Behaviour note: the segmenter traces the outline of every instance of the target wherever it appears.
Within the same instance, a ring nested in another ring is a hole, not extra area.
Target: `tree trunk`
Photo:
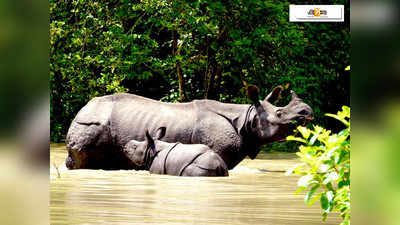
[[[178,101],[183,101],[185,100],[184,85],[182,73],[182,68],[180,67],[180,63],[178,62],[176,62],[176,67],[177,73],[179,84],[179,96]]]
[[[176,63],[176,69],[178,80],[179,93],[179,97],[177,100],[181,102],[185,100],[184,83],[182,72],[182,69],[178,60]],[[178,47],[179,49],[178,42],[178,35],[176,31],[173,31],[173,49],[172,56],[174,57],[179,54]]]
[[[222,67],[218,64],[216,64],[216,67],[214,79],[211,90],[210,91],[209,95],[211,99],[219,100],[219,95],[218,97],[219,91],[218,91],[219,89],[222,71]]]
[[[221,77],[222,69],[221,65],[219,65],[215,58],[217,51],[210,48],[211,42],[208,42],[208,46],[207,55],[208,59],[205,80],[205,89],[204,98],[218,100],[218,90]],[[219,29],[219,33],[215,40],[214,40],[220,48],[224,45],[224,41],[226,40],[226,33],[222,27],[222,25]]]

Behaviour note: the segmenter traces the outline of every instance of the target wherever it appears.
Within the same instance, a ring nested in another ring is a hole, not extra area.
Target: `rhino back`
[[[162,139],[163,141],[170,142],[175,142],[190,143],[195,122],[196,114],[192,103],[166,103],[157,101],[132,94],[115,94],[113,99],[114,105],[111,117],[111,121],[110,125],[111,129],[111,134],[113,141],[116,145],[123,146],[130,140],[144,141],[145,137],[145,131],[148,130],[151,135],[154,135],[156,131],[159,127],[166,127],[166,134]]]
[[[228,169],[225,163],[219,155],[214,152],[210,150],[206,152],[197,158],[193,163],[195,165],[203,169],[208,170],[214,170],[215,172],[220,166],[222,169],[227,171]]]
[[[190,165],[195,159],[210,150],[206,145],[198,144],[192,144],[188,145],[184,144],[179,144],[170,151],[170,149],[165,149],[157,155],[152,164],[150,170],[151,173],[163,174],[163,173],[171,175],[180,175],[180,172],[184,170],[186,166]]]
[[[79,111],[74,120],[74,122],[76,122],[80,124],[85,124],[89,125],[93,124],[102,125],[106,125],[108,122],[110,118],[113,107],[112,96],[108,95],[109,96],[97,97],[96,97],[92,99]]]

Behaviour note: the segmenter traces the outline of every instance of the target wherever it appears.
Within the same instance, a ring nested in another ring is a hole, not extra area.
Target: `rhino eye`
[[[277,117],[281,117],[282,115],[282,113],[279,109],[276,113]]]

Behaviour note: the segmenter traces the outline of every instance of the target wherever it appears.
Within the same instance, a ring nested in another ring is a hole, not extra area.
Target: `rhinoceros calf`
[[[159,141],[165,134],[166,128],[161,126],[158,131],[154,140],[147,131],[145,141],[140,142],[132,140],[127,143],[123,150],[124,154],[136,165],[148,169],[150,173],[159,174],[165,174],[179,176],[228,176],[228,170],[226,165],[222,159],[207,146],[202,144],[192,144],[170,143]]]
[[[253,86],[249,86],[249,97],[253,104],[235,104],[223,103],[212,100],[196,100],[186,103],[167,103],[157,101],[131,94],[117,94],[94,98],[85,106],[79,112],[72,122],[67,135],[66,144],[68,151],[68,156],[66,160],[66,166],[70,169],[88,168],[97,169],[141,169],[125,156],[121,150],[130,140],[145,141],[145,135],[143,131],[148,130],[153,137],[158,127],[167,127],[167,133],[161,140],[172,143],[180,142],[186,144],[203,144],[208,146],[223,159],[229,169],[233,168],[247,156],[254,160],[262,145],[285,139],[289,132],[293,130],[293,120],[305,124],[312,118],[313,110],[306,104],[293,92],[291,102],[283,107],[278,107],[271,104],[279,97],[283,87],[278,86],[263,100],[259,102],[258,89]]]

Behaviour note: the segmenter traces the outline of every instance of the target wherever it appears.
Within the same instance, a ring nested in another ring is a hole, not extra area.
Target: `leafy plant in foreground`
[[[344,105],[341,110],[336,114],[326,114],[326,116],[332,117],[342,122],[347,127],[337,134],[318,126],[313,126],[313,130],[299,126],[297,129],[302,137],[289,136],[287,140],[297,141],[303,143],[299,148],[300,151],[297,154],[300,158],[302,162],[287,171],[286,176],[293,173],[303,175],[298,181],[298,187],[297,194],[303,191],[307,191],[304,201],[310,206],[320,199],[321,208],[324,210],[323,215],[324,222],[329,212],[338,212],[343,220],[341,225],[345,225],[350,224],[350,108]]]

